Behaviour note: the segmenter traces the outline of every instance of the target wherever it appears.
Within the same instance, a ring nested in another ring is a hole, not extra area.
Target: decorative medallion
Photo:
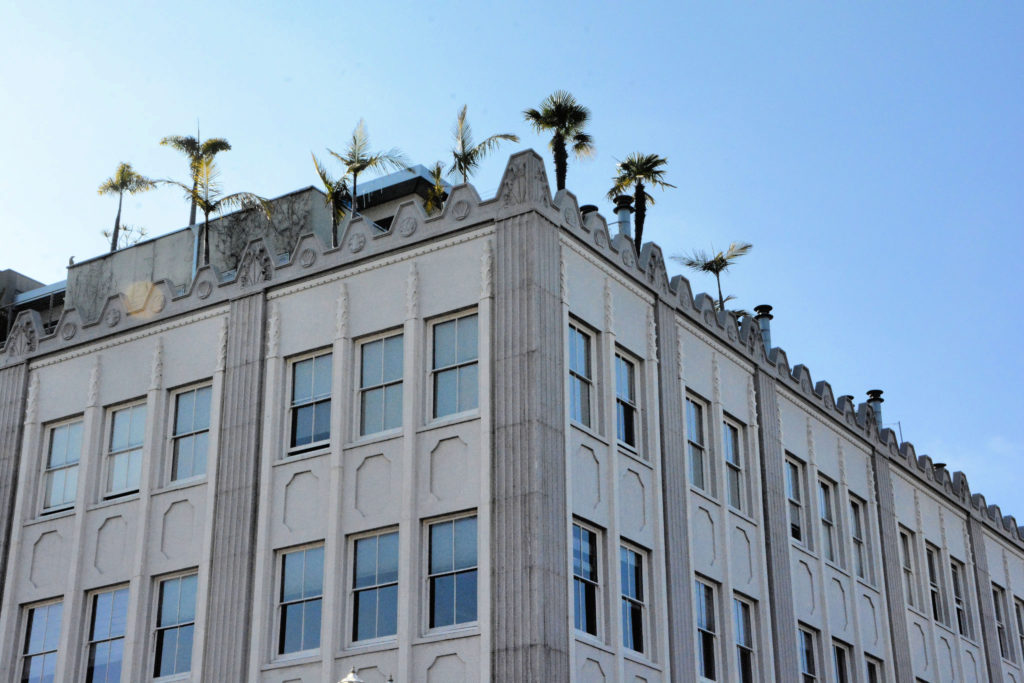
[[[603,248],[607,246],[607,240],[605,234],[603,230],[597,229],[594,233],[594,240],[596,245]]]
[[[66,341],[72,339],[76,335],[77,331],[77,327],[73,322],[68,322],[63,325],[61,329],[61,334],[62,338]]]
[[[105,321],[108,327],[115,327],[120,321],[122,316],[120,310],[113,308],[107,311],[107,313],[105,317]]]
[[[636,262],[634,253],[631,245],[627,245],[624,249],[621,255],[623,263],[629,268],[633,268]]]
[[[453,206],[453,214],[456,220],[463,220],[470,214],[470,206],[468,202],[464,200],[460,200]]]
[[[147,304],[147,311],[151,314],[157,314],[163,311],[166,305],[166,298],[162,291],[154,288]]]
[[[409,237],[417,230],[418,222],[414,216],[406,216],[401,222],[399,226],[399,234],[404,237]]]
[[[208,281],[202,281],[197,287],[196,291],[197,295],[200,299],[204,299],[208,298],[211,294],[213,289],[212,284]]]
[[[364,235],[360,233],[356,233],[349,241],[349,250],[353,253],[358,253],[365,247],[366,239]]]
[[[309,268],[316,262],[316,252],[310,248],[306,248],[301,253],[299,258],[300,264],[303,268]]]
[[[577,213],[575,209],[571,207],[566,207],[563,211],[563,215],[567,223],[572,227],[578,227]]]

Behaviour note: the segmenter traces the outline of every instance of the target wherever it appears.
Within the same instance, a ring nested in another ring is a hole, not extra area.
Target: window
[[[574,621],[576,630],[597,636],[598,632],[598,603],[597,599],[599,584],[597,532],[579,524],[573,524],[573,573]]]
[[[865,510],[867,509],[863,501],[851,495],[850,500],[850,511],[851,533],[853,545],[853,560],[856,576],[867,581],[872,581],[872,576],[869,555],[865,532],[866,526]]]
[[[354,542],[355,568],[353,582],[353,616],[352,639],[356,641],[391,636],[397,633],[398,573],[398,532],[390,532],[358,539]]]
[[[1017,632],[1021,650],[1022,656],[1024,656],[1024,601],[1019,600],[1015,600],[1015,608],[1017,627]]]
[[[626,546],[620,546],[620,564],[622,599],[622,624],[623,646],[627,648],[641,653],[645,651],[644,636],[645,603],[644,584],[644,554]]]
[[[994,605],[994,614],[1001,657],[1011,661],[1013,660],[1013,656],[1010,650],[1007,630],[1005,590],[994,584],[992,586],[992,593]]]
[[[745,599],[737,597],[734,600],[734,616],[738,683],[754,683],[756,668],[755,646],[752,617],[753,605]]]
[[[290,444],[291,452],[300,452],[326,444],[330,438],[330,421],[332,370],[332,354],[326,353],[292,362],[292,373],[291,428]]]
[[[903,587],[907,604],[912,607],[916,607],[915,573],[914,570],[914,556],[915,552],[914,537],[913,533],[900,527],[900,556],[903,578]]]
[[[471,516],[430,524],[429,563],[429,623],[430,629],[477,621],[477,517]]]
[[[953,594],[954,606],[956,615],[957,627],[959,634],[967,637],[971,637],[971,628],[965,598],[965,585],[966,575],[963,563],[951,558],[950,564]]]
[[[618,441],[634,449],[638,448],[637,433],[637,414],[638,416],[636,393],[636,364],[622,355],[617,353],[615,357],[616,389],[616,431]]]
[[[403,361],[403,335],[400,334],[363,343],[361,347],[360,413],[360,435],[366,435],[397,428],[402,425]]]
[[[478,319],[476,313],[435,324],[433,328],[433,417],[437,418],[478,408]]]
[[[836,683],[851,683],[852,679],[850,669],[850,647],[837,641],[833,641],[833,660]]]
[[[211,387],[207,386],[178,393],[175,398],[175,417],[173,437],[173,455],[171,480],[176,481],[206,475],[206,466],[210,420]]]
[[[159,585],[159,600],[157,615],[154,673],[155,677],[167,676],[191,671],[192,652],[195,616],[197,575],[192,574],[162,580]]]
[[[113,411],[111,417],[110,438],[107,463],[107,497],[113,497],[136,492],[139,488],[146,419],[146,406],[144,403]]]
[[[940,550],[930,544],[926,544],[926,560],[928,576],[931,611],[933,620],[943,624],[948,624],[944,600],[944,590],[942,585],[941,566],[942,568]]]
[[[323,546],[316,546],[282,554],[282,565],[278,619],[279,628],[277,653],[281,655],[316,649],[320,644],[322,590],[323,586]]]
[[[695,582],[696,598],[697,640],[698,675],[703,680],[718,681],[717,643],[718,631],[716,607],[716,590],[714,586],[697,578]]]
[[[816,636],[815,632],[801,626],[798,630],[798,642],[800,662],[801,683],[813,683],[818,681],[816,649]]]
[[[118,683],[121,679],[122,665],[129,593],[129,589],[125,587],[93,595],[88,650],[87,683]]]
[[[80,459],[82,436],[82,420],[77,420],[51,427],[49,431],[49,442],[45,476],[44,511],[53,511],[74,506],[77,491],[78,464]]]
[[[50,683],[54,682],[60,636],[62,613],[62,602],[55,602],[27,608],[25,639],[23,652],[22,683]]]
[[[832,483],[824,480],[819,480],[819,493],[820,515],[822,534],[822,550],[826,560],[835,563],[840,563],[837,539],[836,521],[834,514],[834,499],[835,488]]]
[[[710,485],[705,454],[704,405],[695,399],[687,397],[686,402],[687,432],[690,472],[690,483],[699,489],[707,490]]]
[[[788,501],[790,529],[791,538],[806,545],[803,523],[803,468],[803,464],[795,460],[787,459],[786,466],[786,485]]]
[[[569,360],[570,420],[574,421],[588,427],[593,427],[591,398],[593,381],[591,357],[591,336],[574,325],[569,326]]]
[[[870,656],[865,656],[866,683],[882,683],[884,680],[882,662]]]
[[[741,427],[726,419],[722,424],[722,433],[726,470],[727,497],[729,505],[738,510],[745,510],[744,502],[745,494],[743,480],[742,443],[740,433]]]

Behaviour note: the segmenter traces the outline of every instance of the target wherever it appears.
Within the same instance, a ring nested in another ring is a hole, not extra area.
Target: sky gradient
[[[149,177],[185,179],[187,167],[180,155],[157,144],[164,135],[192,135],[199,119],[203,137],[227,137],[234,149],[218,157],[225,189],[277,196],[317,182],[309,156],[342,147],[361,116],[376,148],[400,147],[417,164],[447,158],[456,111],[465,103],[478,139],[497,132],[517,133],[523,143],[503,145],[472,181],[484,198],[494,195],[508,154],[530,146],[549,159],[546,140],[531,131],[520,113],[561,87],[591,108],[597,156],[585,162],[570,161],[567,184],[580,200],[613,215],[605,196],[617,161],[633,151],[665,155],[673,190],[655,193],[644,233],[670,256],[741,240],[756,246],[723,281],[739,307],[774,305],[773,342],[840,394],[885,390],[884,418],[922,453],[966,472],[972,489],[1024,522],[1024,470],[1022,324],[1015,308],[1023,289],[1016,258],[1024,246],[1024,5],[1017,3],[637,3],[628,7],[593,3],[445,3],[257,2],[234,6],[195,2],[85,4],[8,1],[0,7],[0,125],[5,132],[0,177],[0,264],[46,282],[62,280],[70,255],[80,261],[105,252],[117,198],[96,196],[96,188],[124,160]],[[155,236],[185,226],[189,210],[179,191],[166,188],[126,200],[123,219]],[[694,292],[713,290],[710,277],[689,275]]]

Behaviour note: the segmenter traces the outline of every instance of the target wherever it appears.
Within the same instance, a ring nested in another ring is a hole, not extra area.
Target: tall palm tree
[[[345,208],[351,204],[351,194],[345,177],[334,179],[321,164],[317,158],[311,153],[316,171],[324,187],[325,197],[325,204],[331,209],[332,227],[332,247],[338,245],[338,223],[345,215]]]
[[[351,192],[354,210],[357,206],[358,199],[357,190],[358,175],[364,171],[373,170],[379,171],[384,169],[391,168],[398,170],[408,169],[409,165],[403,153],[396,148],[381,152],[371,152],[368,136],[364,120],[360,119],[344,152],[340,154],[328,149],[329,153],[345,165],[346,175],[352,175],[352,185]]]
[[[584,129],[590,117],[590,110],[583,106],[567,91],[557,90],[542,101],[539,109],[524,109],[524,117],[538,133],[552,132],[550,144],[554,160],[557,190],[564,190],[568,157],[567,145],[571,145],[572,151],[578,159],[592,157],[595,151],[592,138]]]
[[[166,136],[159,143],[164,146],[168,146],[186,155],[189,161],[190,176],[193,180],[193,192],[198,188],[197,173],[199,165],[203,160],[212,161],[219,152],[230,150],[231,146],[225,138],[211,138],[200,142],[199,132],[197,127],[197,136]],[[197,204],[193,199],[191,203],[189,225],[195,225],[196,219]]]
[[[674,260],[696,271],[715,274],[718,290],[718,311],[725,311],[725,302],[733,297],[723,297],[720,280],[721,275],[740,257],[748,253],[752,248],[753,244],[742,242],[732,242],[725,252],[720,251],[712,256],[702,250],[695,250],[691,256],[672,256]]]
[[[424,209],[428,216],[437,213],[442,209],[444,202],[447,197],[447,190],[443,179],[444,169],[442,162],[438,161],[429,170],[432,181],[432,186],[428,189],[424,202]]]
[[[610,199],[625,192],[629,187],[634,187],[635,226],[634,243],[636,254],[640,253],[647,204],[655,204],[653,197],[646,192],[644,184],[663,189],[676,187],[664,181],[666,158],[653,154],[642,154],[634,152],[618,164],[618,173],[613,179],[613,186],[607,194]]]
[[[150,190],[155,187],[155,182],[135,172],[129,163],[121,162],[117,168],[114,175],[104,181],[97,190],[99,195],[111,195],[116,194],[118,198],[118,207],[113,230],[111,234],[111,241],[110,252],[117,251],[121,227],[120,223],[122,210],[123,196],[126,192],[131,195]]]
[[[203,247],[203,256],[201,265],[208,265],[210,260],[209,233],[209,217],[212,212],[220,213],[229,208],[259,208],[269,220],[272,210],[269,201],[255,194],[247,192],[239,192],[229,195],[223,194],[219,180],[219,171],[211,157],[201,159],[195,169],[192,186],[173,180],[162,181],[179,187],[185,192],[185,196],[193,201],[204,216],[204,221],[197,237]]]
[[[464,105],[459,112],[456,124],[453,129],[454,145],[452,150],[453,163],[448,173],[461,173],[464,183],[468,183],[468,178],[476,169],[484,157],[498,146],[501,141],[520,142],[517,135],[506,133],[493,135],[478,144],[474,144],[471,127],[466,119],[468,106]]]

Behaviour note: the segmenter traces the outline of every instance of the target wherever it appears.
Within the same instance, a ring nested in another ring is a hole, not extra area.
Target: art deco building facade
[[[215,223],[211,265],[193,270],[193,237],[188,229],[70,267],[67,282],[45,288],[0,272],[6,336],[0,359],[0,681],[338,681],[353,667],[365,681],[722,681],[1024,681],[1024,530],[948,471],[878,427],[881,401],[854,405],[771,345],[768,321],[721,316],[680,277],[668,279],[659,247],[647,243],[637,257],[627,237],[564,190],[552,199],[540,157],[526,151],[511,157],[496,197],[482,201],[470,185],[454,187],[440,215],[427,217],[422,208],[423,178],[400,176],[370,185],[362,215],[342,222],[339,246],[330,249],[331,221],[320,194],[312,188],[276,199],[271,223],[242,213]]]

